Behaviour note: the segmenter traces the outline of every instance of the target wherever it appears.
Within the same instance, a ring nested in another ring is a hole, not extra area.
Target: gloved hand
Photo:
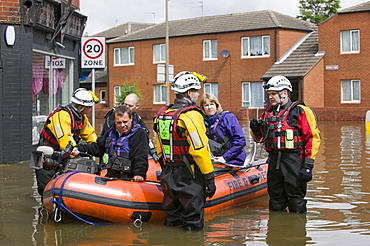
[[[214,178],[209,178],[211,179],[207,179],[207,183],[206,185],[207,189],[206,190],[207,196],[208,198],[212,198],[216,191],[216,186],[214,180]]]
[[[252,119],[250,122],[250,128],[255,135],[259,135],[260,133],[260,129],[263,121],[260,119]]]
[[[305,162],[302,166],[302,168],[300,172],[300,179],[305,182],[310,182],[308,181],[312,180],[312,174],[313,164],[309,163],[307,163]]]
[[[150,139],[149,142],[149,153],[153,158],[156,163],[158,163],[159,159],[159,157],[158,157],[156,149],[154,145]]]
[[[158,156],[156,153],[153,153],[152,156],[155,162],[158,163],[160,158]]]

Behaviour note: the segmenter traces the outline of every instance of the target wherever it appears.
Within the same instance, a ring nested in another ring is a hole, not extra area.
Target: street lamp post
[[[170,93],[169,74],[169,32],[168,13],[168,1],[170,0],[165,0],[166,4],[166,14],[165,18],[166,28],[165,39],[166,51],[166,55],[165,74],[165,82],[167,87],[166,88],[166,103],[167,105],[170,104]]]

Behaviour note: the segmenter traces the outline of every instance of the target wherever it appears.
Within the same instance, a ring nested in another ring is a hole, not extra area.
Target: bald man
[[[126,96],[124,101],[124,105],[131,109],[133,113],[133,124],[140,124],[144,129],[147,133],[148,137],[150,133],[146,125],[142,119],[137,113],[136,111],[139,107],[139,98],[136,94],[132,93]],[[114,121],[112,111],[113,113],[114,108],[113,108],[106,114],[105,119],[106,119],[101,132],[100,136],[104,135],[104,134],[108,129],[114,125]]]
[[[150,133],[146,125],[142,119],[137,113],[136,111],[139,107],[139,102],[140,98],[134,93],[131,93],[126,96],[124,101],[124,105],[129,108],[132,112],[133,121],[132,122],[133,125],[139,124],[146,132],[149,139],[149,142],[150,154],[154,159],[157,163],[158,161],[158,157],[156,153],[156,150],[154,145],[149,137]],[[114,111],[114,107],[106,114],[105,119],[106,119],[102,130],[100,136],[102,136],[114,125],[114,121],[112,112]]]

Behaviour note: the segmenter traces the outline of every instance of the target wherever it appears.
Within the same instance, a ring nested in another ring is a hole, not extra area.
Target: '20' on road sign
[[[85,45],[83,51],[87,57],[91,59],[95,59],[99,58],[102,54],[104,50],[104,47],[100,40],[96,39],[90,39]]]
[[[82,68],[104,68],[105,66],[105,37],[82,37]]]

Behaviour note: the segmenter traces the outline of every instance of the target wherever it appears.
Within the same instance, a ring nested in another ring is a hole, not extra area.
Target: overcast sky
[[[161,23],[165,21],[165,0],[80,0],[80,8],[82,14],[88,16],[87,25],[85,29],[89,36],[114,27],[116,23],[121,24],[128,22]],[[193,18],[204,16],[220,15],[227,14],[248,12],[262,10],[271,10],[295,17],[299,14],[299,0],[170,0],[168,3],[168,15],[170,20]],[[341,0],[341,9],[346,8],[368,1],[364,0]]]

